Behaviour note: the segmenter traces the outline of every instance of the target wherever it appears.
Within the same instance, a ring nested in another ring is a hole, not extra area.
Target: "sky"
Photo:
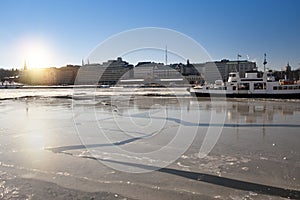
[[[82,59],[86,59],[93,49],[106,40],[119,33],[133,29],[147,27],[156,27],[169,29],[182,33],[194,40],[204,48],[213,60],[219,60],[223,59],[236,60],[238,54],[242,55],[241,59],[247,59],[257,62],[258,67],[262,69],[263,55],[267,53],[268,67],[274,69],[281,69],[289,63],[293,69],[300,68],[300,0],[294,0],[180,0],[67,0],[0,0],[0,68],[22,68],[25,61],[29,68],[40,67],[59,67],[69,64],[81,64]],[[205,62],[208,60],[191,60],[191,62]]]

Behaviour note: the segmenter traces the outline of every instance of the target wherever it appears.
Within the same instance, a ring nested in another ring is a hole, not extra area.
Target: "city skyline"
[[[232,0],[226,1],[217,0],[211,1],[100,1],[91,0],[87,1],[38,1],[26,0],[16,1],[0,0],[0,21],[3,28],[0,34],[0,68],[22,68],[25,60],[28,66],[32,69],[36,64],[40,67],[59,67],[68,64],[81,64],[81,60],[86,58],[97,45],[113,35],[132,29],[147,27],[157,27],[171,29],[182,33],[192,38],[206,49],[212,60],[219,60],[223,59],[236,60],[238,54],[242,55],[241,59],[246,59],[257,62],[258,67],[262,70],[263,54],[267,52],[268,67],[279,70],[283,68],[288,62],[295,69],[300,67],[300,47],[299,42],[300,27],[299,23],[300,15],[298,10],[300,2],[294,0],[282,1],[258,0],[241,2]],[[164,62],[164,54],[162,50],[161,56],[151,60]],[[136,64],[130,57],[125,59],[132,64]],[[191,62],[205,62],[208,60],[191,60]]]

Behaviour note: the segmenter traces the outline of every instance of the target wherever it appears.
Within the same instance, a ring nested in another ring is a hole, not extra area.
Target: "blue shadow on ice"
[[[185,171],[176,169],[168,168],[160,168],[153,166],[146,165],[113,160],[105,159],[101,159],[90,156],[83,156],[80,158],[85,158],[107,162],[115,163],[124,165],[136,167],[148,170],[151,170],[178,176],[194,180],[208,183],[225,187],[241,190],[248,191],[252,191],[260,194],[276,196],[285,198],[294,199],[300,199],[300,191],[282,188],[271,186],[255,183],[239,180],[202,173],[196,172]],[[139,137],[123,141],[110,144],[99,144],[81,145],[65,146],[54,148],[46,148],[55,153],[64,153],[69,155],[73,155],[72,153],[68,153],[64,151],[71,150],[81,149],[88,148],[92,148],[108,146],[117,145],[123,145],[143,138]]]
[[[265,195],[276,196],[291,199],[300,199],[300,191],[295,190],[287,189],[271,186],[255,183],[239,180],[223,177],[216,176],[214,175],[196,172],[185,171],[176,169],[168,168],[158,168],[154,166],[145,165],[141,164],[131,163],[120,161],[111,160],[103,159],[99,159],[92,157],[85,157],[86,158],[97,160],[100,160],[104,162],[108,162],[120,164],[130,166],[136,167],[148,170],[158,171],[160,172],[178,176],[186,178],[197,181],[204,182],[212,184],[230,188],[239,190],[250,191]]]

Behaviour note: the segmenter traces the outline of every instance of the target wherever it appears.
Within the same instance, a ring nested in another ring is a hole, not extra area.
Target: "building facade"
[[[114,85],[122,79],[127,79],[132,78],[133,74],[133,65],[132,65],[125,61],[123,61],[121,57],[118,57],[117,60],[110,60],[106,62],[105,62],[101,65],[106,68],[105,69],[101,75],[100,80],[99,78],[99,83],[102,84]]]
[[[73,84],[86,85],[96,85],[100,84],[107,85],[114,85],[123,80],[139,80],[140,83],[156,83],[162,80],[165,81],[173,81],[174,83],[180,79],[191,84],[208,82],[209,83],[213,83],[217,80],[227,81],[230,72],[240,72],[240,77],[244,77],[246,72],[256,69],[256,63],[245,60],[237,61],[233,61],[225,60],[191,64],[188,60],[186,64],[179,63],[179,64],[164,65],[163,63],[143,62],[138,63],[135,67],[119,57],[115,60],[110,60],[101,64],[83,64],[83,66],[76,66],[70,65],[60,68],[36,69],[32,70],[24,69],[21,79],[25,83],[29,84],[56,85],[69,85]],[[291,68],[288,66],[285,71],[286,75],[294,79],[299,78],[299,73],[292,73]]]
[[[157,83],[163,80],[164,81],[168,81],[178,82],[182,82],[183,78],[183,77],[179,70],[175,69],[174,66],[168,65],[164,65],[163,63],[145,62],[139,62],[134,68],[133,78],[136,79],[143,79],[143,83],[147,84],[156,83]]]
[[[114,85],[120,80],[125,78],[129,78],[133,75],[132,74],[133,65],[131,65],[127,62],[122,60],[122,58],[117,58],[117,60],[110,60],[101,64],[86,64],[81,67],[78,72],[78,75],[76,80],[76,84],[92,85],[101,84],[110,85]]]
[[[203,63],[199,63],[193,64],[193,65],[197,72],[195,73],[199,73],[206,82],[212,83],[216,80],[221,80],[226,81],[228,80],[228,76],[230,72],[238,72],[240,73],[240,77],[245,77],[245,73],[248,71],[254,70],[256,67],[256,63],[254,62],[249,61],[245,60],[237,61],[233,61],[225,60],[226,59],[219,61],[215,61]]]

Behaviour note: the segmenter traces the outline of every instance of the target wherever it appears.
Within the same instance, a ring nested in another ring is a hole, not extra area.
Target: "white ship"
[[[214,84],[198,86],[189,89],[190,93],[199,97],[222,97],[245,98],[261,98],[300,99],[300,84],[291,81],[283,80],[275,81],[275,79],[272,72],[270,71],[264,73],[262,79],[257,76],[258,71],[250,71],[245,74],[245,78],[240,78],[239,73],[237,72],[231,72],[229,75],[228,81],[224,83],[223,81],[217,80]]]

